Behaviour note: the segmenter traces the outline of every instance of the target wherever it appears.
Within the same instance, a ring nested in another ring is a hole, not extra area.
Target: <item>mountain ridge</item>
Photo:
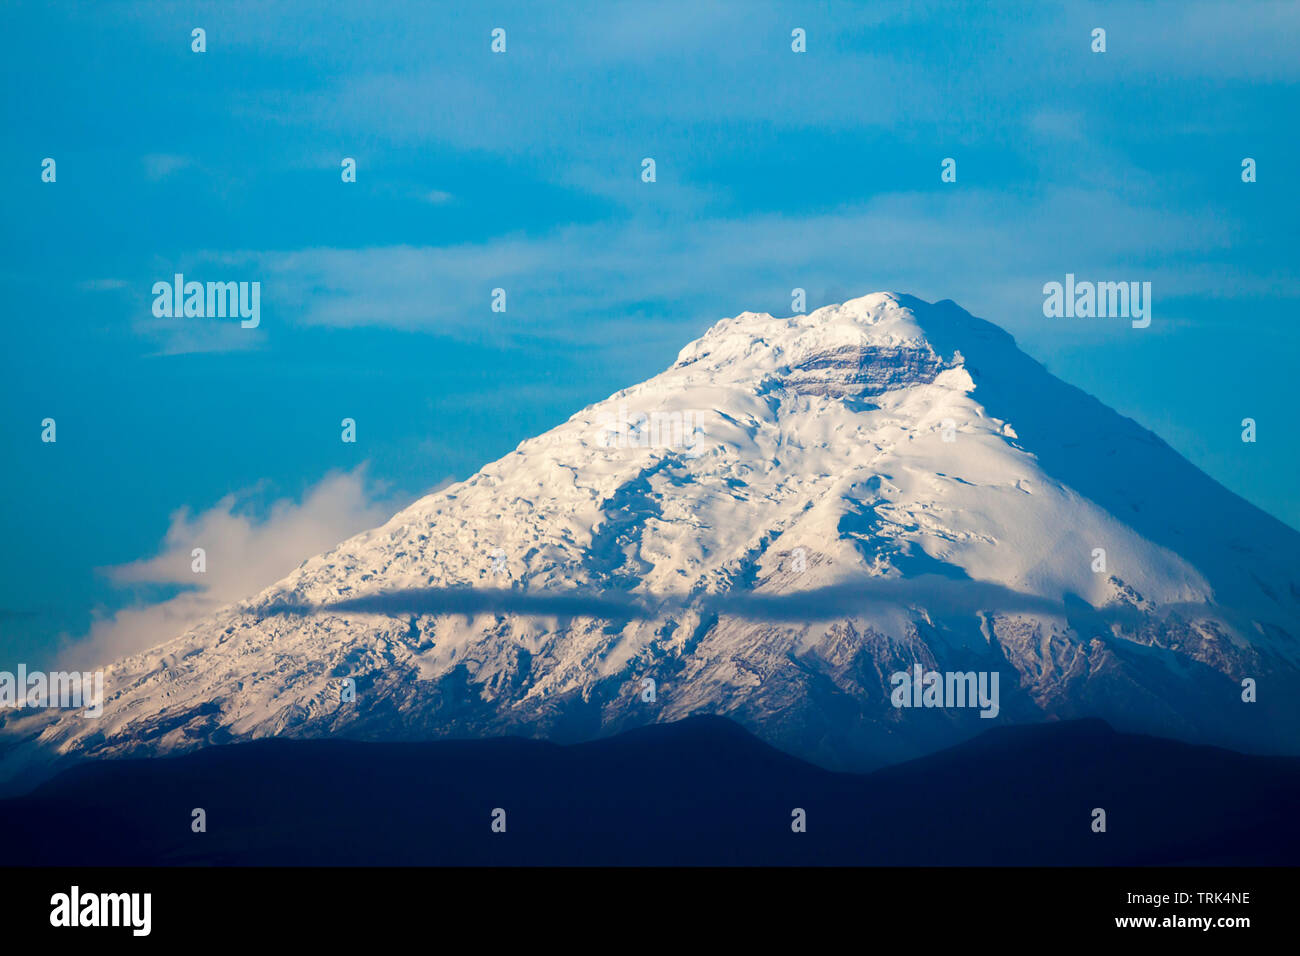
[[[168,757],[88,761],[18,799],[0,800],[0,862],[16,866],[300,865],[1290,865],[1300,850],[1293,808],[1300,795],[1300,758],[1256,757],[1116,731],[1101,721],[1087,720],[998,728],[935,754],[865,775],[832,772],[776,750],[727,719],[702,717],[643,727],[573,746],[523,738],[392,743],[274,738],[236,743]],[[192,830],[193,809],[205,810],[205,831]],[[1098,807],[1107,813],[1104,833],[1092,829]],[[504,814],[505,832],[490,828],[497,810]],[[795,831],[796,811],[803,811],[804,832]]]
[[[1001,329],[951,304],[882,292],[785,319],[750,312],[716,323],[660,375],[611,395],[460,482],[419,500],[386,523],[307,561],[282,581],[155,650],[110,667],[106,715],[94,726],[40,714],[6,722],[2,771],[57,753],[93,756],[178,751],[241,737],[351,735],[377,739],[521,732],[570,742],[703,712],[727,715],[784,749],[841,768],[867,769],[935,750],[986,728],[972,711],[899,710],[889,705],[889,675],[910,667],[1003,673],[1001,721],[1100,716],[1125,728],[1257,751],[1297,747],[1300,691],[1300,535],[1211,481],[1150,432],[1046,372]],[[1241,700],[1242,679],[1258,681],[1259,702]]]

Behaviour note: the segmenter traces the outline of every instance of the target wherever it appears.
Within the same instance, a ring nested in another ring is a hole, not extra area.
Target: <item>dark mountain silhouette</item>
[[[357,865],[732,864],[949,865],[1271,865],[1300,861],[1300,758],[1254,756],[1118,732],[1096,719],[1000,728],[940,753],[865,775],[829,772],[769,747],[729,721],[703,716],[570,746],[517,738],[403,743],[276,739],[218,746],[176,757],[89,762],[67,770],[25,796],[0,802],[0,865]],[[807,833],[791,832],[792,809],[807,811]],[[191,832],[191,810],[206,810],[207,832]],[[491,832],[493,809],[506,810],[506,833]],[[1106,810],[1107,832],[1092,832],[1092,810]]]

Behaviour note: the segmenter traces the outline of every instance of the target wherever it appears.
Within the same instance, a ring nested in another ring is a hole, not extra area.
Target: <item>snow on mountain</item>
[[[783,749],[834,766],[863,768],[932,750],[989,727],[974,708],[902,709],[891,706],[889,676],[916,662],[939,671],[999,671],[1001,722],[1099,715],[1118,727],[1259,751],[1297,751],[1300,738],[1300,535],[1214,483],[1146,430],[1050,375],[998,328],[945,303],[882,292],[786,319],[748,312],[717,323],[662,373],[584,410],[462,482],[419,500],[386,523],[308,561],[276,585],[150,652],[112,664],[102,719],[19,711],[5,722],[6,770],[53,755],[113,755],[175,751],[230,739],[280,734],[394,739],[520,733],[572,740],[698,713],[726,714]],[[1258,702],[1242,701],[1242,679],[1257,681]]]

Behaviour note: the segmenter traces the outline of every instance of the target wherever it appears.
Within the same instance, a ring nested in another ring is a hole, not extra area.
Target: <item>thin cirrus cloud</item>
[[[263,301],[279,323],[337,328],[396,328],[473,339],[483,332],[493,288],[507,289],[510,316],[493,320],[513,331],[566,341],[585,338],[584,322],[629,314],[639,304],[656,301],[685,323],[747,308],[777,310],[793,286],[842,290],[847,296],[889,288],[933,298],[958,298],[961,304],[1011,326],[1041,305],[1041,283],[1066,271],[1107,273],[1140,266],[1149,277],[1160,273],[1163,297],[1217,290],[1230,275],[1240,284],[1251,281],[1254,264],[1219,262],[1240,230],[1232,213],[1208,206],[1176,213],[1103,189],[1063,187],[1020,199],[977,188],[954,195],[887,193],[869,203],[806,216],[764,215],[699,219],[686,232],[670,232],[640,218],[566,226],[541,235],[506,235],[483,242],[443,246],[322,247],[288,251],[198,252],[187,271],[210,264],[264,278]],[[159,354],[248,349],[262,345],[264,333],[214,321],[158,319],[135,310],[135,331],[159,343]],[[759,300],[710,298],[715,289],[746,289]]]
[[[582,338],[592,317],[625,315],[633,302],[686,303],[679,318],[689,321],[710,313],[709,289],[745,289],[762,301],[718,301],[717,309],[779,308],[792,287],[837,287],[856,295],[887,287],[931,298],[959,298],[962,305],[1009,323],[1041,308],[1041,283],[1070,267],[1113,271],[1116,262],[1163,270],[1178,263],[1208,263],[1229,244],[1235,228],[1225,216],[1144,208],[1102,191],[1072,189],[1020,201],[971,188],[957,197],[893,194],[865,206],[802,218],[776,215],[698,220],[684,235],[645,228],[637,221],[570,226],[539,237],[506,237],[481,243],[439,247],[387,246],[360,249],[322,248],[232,255],[266,278],[267,289],[292,323],[346,328],[376,326],[472,337],[484,328],[493,287],[507,289],[509,329],[563,340]],[[1172,269],[1163,294],[1198,292],[1198,269],[1179,276]],[[999,227],[994,210],[1023,224],[1016,231]]]
[[[132,327],[137,334],[158,344],[149,357],[162,357],[206,353],[235,352],[256,349],[265,344],[265,332],[259,329],[244,329],[235,321],[228,320],[176,318],[159,318],[143,314],[138,310],[132,315]]]
[[[165,179],[177,172],[195,165],[190,157],[173,154],[147,154],[142,160],[146,177],[154,181]]]
[[[1011,22],[966,11],[950,31],[920,24],[916,11],[884,15],[847,6],[808,19],[810,59],[789,55],[790,12],[776,4],[718,4],[686,16],[681,6],[629,19],[625,10],[604,9],[559,27],[522,9],[510,16],[510,54],[482,64],[487,38],[473,18],[436,23],[447,36],[481,32],[485,42],[453,45],[443,58],[428,60],[419,6],[402,32],[359,18],[346,46],[324,42],[309,51],[314,64],[347,64],[346,81],[328,69],[319,83],[265,97],[237,90],[236,110],[290,136],[294,126],[393,151],[439,149],[512,158],[541,177],[611,202],[603,221],[510,230],[478,242],[392,240],[374,231],[355,244],[221,253],[245,261],[263,280],[273,325],[394,328],[476,339],[485,327],[569,341],[591,336],[582,324],[677,307],[683,324],[734,312],[737,288],[756,299],[742,306],[774,309],[794,286],[859,293],[886,288],[948,298],[1012,326],[1038,304],[1045,279],[1083,270],[1165,272],[1161,299],[1192,293],[1209,269],[1259,281],[1248,258],[1224,265],[1238,211],[1160,199],[1165,175],[1102,136],[1118,122],[1147,126],[1152,117],[1140,107],[1117,117],[1087,85],[1108,88],[1151,69],[1152,58],[1187,54],[1166,65],[1174,82],[1187,84],[1206,74],[1283,75],[1294,58],[1279,39],[1297,15],[1283,3],[1255,6],[1264,28],[1206,4],[1164,4],[1102,16],[1112,40],[1106,71],[1087,58],[1092,9],[1044,4]],[[871,186],[820,209],[802,206],[797,190],[772,207],[766,180],[790,171],[725,156],[745,150],[733,134],[757,130],[763,153],[779,152],[783,138],[841,132],[827,147],[880,151],[879,141],[852,139],[872,128],[937,157],[981,144],[1032,174],[1033,189],[1013,177],[978,187],[973,179],[942,195],[902,191],[906,169],[864,172]],[[247,348],[256,338],[143,322],[136,330],[160,342],[161,354]],[[266,46],[292,58],[278,30],[231,35],[246,55]],[[661,160],[661,181],[639,192],[635,171],[646,152]],[[446,190],[400,186],[414,205],[453,205]],[[493,288],[505,288],[511,300],[508,321],[486,311]],[[1089,66],[1061,96],[1062,57]],[[1014,104],[1014,113],[989,119],[991,101]],[[454,205],[475,208],[475,196],[458,191]],[[1195,56],[1196,37],[1217,39]],[[962,77],[979,75],[979,96]]]

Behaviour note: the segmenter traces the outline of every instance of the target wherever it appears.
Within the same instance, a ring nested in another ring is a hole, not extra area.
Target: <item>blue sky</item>
[[[993,12],[960,4],[694,3],[643,4],[7,4],[0,36],[4,72],[0,287],[7,310],[1,391],[0,668],[49,662],[72,641],[117,651],[272,582],[302,559],[450,479],[462,478],[583,406],[659,371],[716,319],[748,309],[788,315],[792,287],[807,288],[810,308],[884,288],[957,303],[1005,327],[1050,370],[1154,430],[1224,485],[1299,528],[1295,402],[1299,116],[1300,8],[1291,3],[1026,4]],[[1154,323],[1140,332],[1122,321],[1045,319],[1041,286],[1066,275],[1153,283]],[[192,278],[262,282],[262,325],[251,331],[225,319],[154,319],[150,287],[178,271]],[[204,592],[189,593],[188,546],[196,536],[212,544]],[[39,442],[42,418],[57,419],[57,444]],[[958,182],[940,183],[942,158],[957,158]],[[338,440],[343,417],[358,421],[357,444]],[[1259,442],[1242,444],[1240,420],[1257,419]],[[340,182],[342,157],[357,159],[357,183]],[[1092,28],[1107,29],[1107,53],[1090,52]],[[492,28],[507,30],[507,53],[489,51]],[[642,158],[656,159],[657,183],[640,182]],[[57,182],[40,182],[42,158],[56,158]],[[192,28],[207,30],[207,53],[190,51]],[[1240,163],[1257,159],[1258,183],[1241,182]],[[790,51],[793,28],[807,30],[807,53]],[[507,289],[507,312],[490,311],[494,287]]]

